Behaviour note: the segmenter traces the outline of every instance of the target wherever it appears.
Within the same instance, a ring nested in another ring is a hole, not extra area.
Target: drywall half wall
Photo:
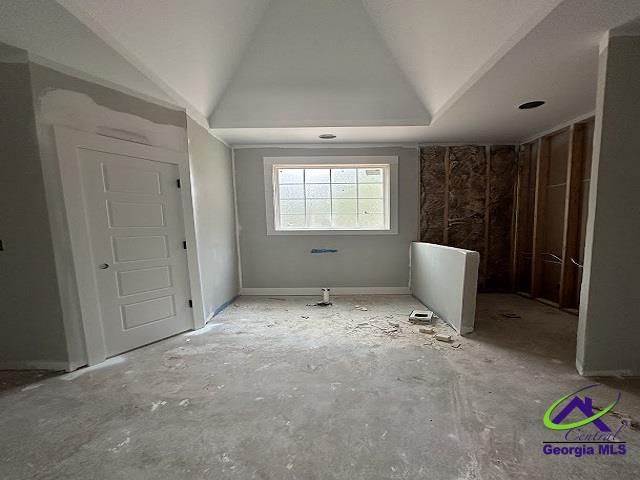
[[[413,242],[411,248],[411,290],[413,295],[430,308],[441,318],[446,321],[462,335],[472,332],[474,327],[478,273],[480,257],[478,252],[422,242]]]
[[[203,307],[206,318],[210,319],[236,296],[239,291],[234,199],[232,157],[231,150],[188,116],[187,121],[191,175],[191,184],[194,208],[194,218],[203,297]]]
[[[0,238],[3,247],[0,253],[0,368],[39,368],[59,370],[66,368],[67,357],[62,316],[46,200],[43,173],[41,165],[33,106],[30,75],[26,52],[0,45],[0,142],[2,146],[0,184]]]
[[[579,318],[577,353],[577,368],[582,375],[640,375],[640,350],[638,346],[640,327],[637,316],[640,309],[640,256],[637,249],[640,244],[640,165],[638,158],[640,126],[640,36],[612,37],[600,57],[593,157]]]
[[[310,289],[314,293],[322,287],[341,287],[344,292],[370,291],[377,292],[408,293],[409,269],[409,246],[418,236],[418,152],[416,148],[386,147],[382,148],[242,148],[234,150],[239,226],[239,240],[242,268],[242,293],[270,292],[295,293]],[[263,157],[296,157],[313,156],[398,156],[398,234],[330,235],[267,235]],[[312,249],[338,250],[330,253],[311,253]]]

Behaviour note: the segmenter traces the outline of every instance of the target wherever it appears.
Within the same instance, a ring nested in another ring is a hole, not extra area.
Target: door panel
[[[180,194],[175,181],[179,177],[177,165],[122,155],[81,149],[79,155],[83,192],[89,230],[102,325],[108,357],[158,340],[192,328],[192,318],[188,303],[188,276],[186,252],[183,247],[184,231]]]

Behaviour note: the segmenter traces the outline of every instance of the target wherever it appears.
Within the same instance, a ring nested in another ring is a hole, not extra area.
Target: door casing
[[[87,365],[94,365],[105,361],[107,353],[99,306],[98,288],[95,277],[95,269],[91,253],[91,242],[84,204],[78,150],[85,149],[175,164],[178,168],[181,187],[181,199],[185,234],[187,245],[187,258],[189,282],[188,288],[191,294],[193,329],[202,328],[205,324],[205,318],[196,242],[188,153],[136,143],[57,126],[54,128],[64,201],[79,301]]]

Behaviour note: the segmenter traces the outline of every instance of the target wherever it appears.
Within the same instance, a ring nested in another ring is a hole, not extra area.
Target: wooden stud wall
[[[512,283],[511,259],[513,210],[516,172],[516,147],[512,145],[489,146],[485,145],[467,145],[445,146],[430,145],[421,147],[421,170],[420,241],[441,244],[478,251],[481,257],[479,276],[479,287],[484,290],[510,291]]]
[[[572,311],[578,307],[578,303],[581,274],[579,270],[582,256],[584,237],[583,233],[586,213],[585,191],[588,187],[588,173],[590,169],[593,135],[592,119],[545,136],[520,148],[516,186],[516,206],[515,210],[512,267],[514,279],[514,289],[532,297]],[[532,229],[529,228],[531,195],[528,189],[532,181],[531,156],[535,153],[535,190],[533,210]],[[527,270],[527,249],[531,244],[531,276],[530,289],[526,291],[526,283],[521,280],[522,272]]]

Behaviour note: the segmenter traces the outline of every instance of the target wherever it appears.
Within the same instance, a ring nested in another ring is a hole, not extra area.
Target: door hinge
[[[181,186],[181,181],[180,179],[176,179],[176,184],[178,189],[179,188],[180,190]]]
[[[186,251],[187,247],[187,242],[186,240],[182,242],[183,244],[183,249],[185,249]]]
[[[189,299],[188,302],[190,308],[193,308],[193,303],[191,299]]]

